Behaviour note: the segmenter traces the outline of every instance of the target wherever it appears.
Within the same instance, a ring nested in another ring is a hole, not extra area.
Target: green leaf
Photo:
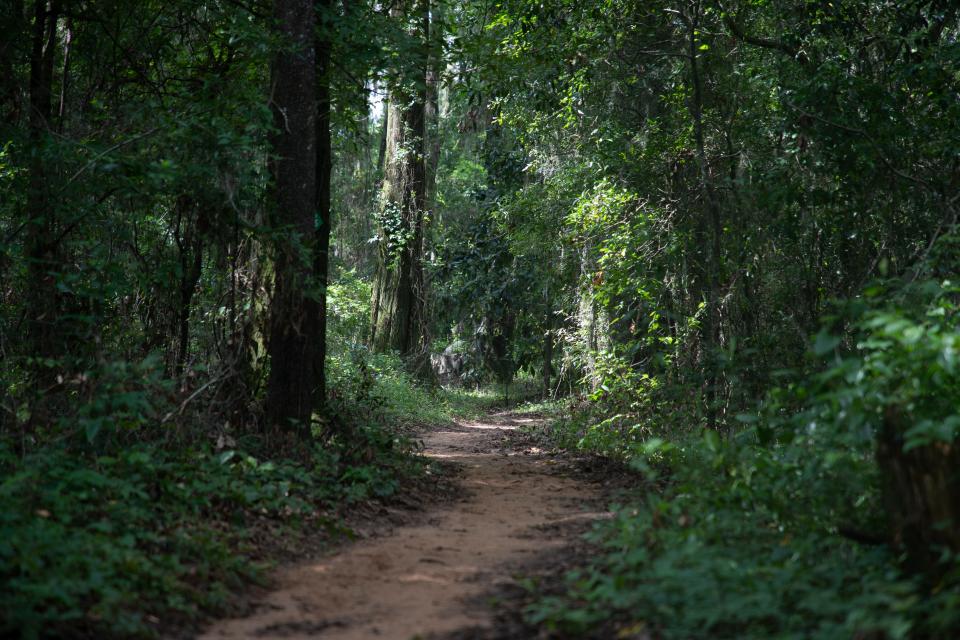
[[[85,426],[85,433],[88,443],[93,443],[101,428],[102,424],[100,420],[87,420]]]
[[[813,347],[814,353],[818,356],[823,356],[834,350],[841,343],[841,338],[830,334],[823,330],[817,334]]]
[[[703,437],[706,448],[713,453],[717,453],[721,447],[721,440],[719,434],[714,429],[705,429]]]

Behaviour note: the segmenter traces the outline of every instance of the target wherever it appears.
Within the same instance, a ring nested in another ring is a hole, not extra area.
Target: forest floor
[[[289,565],[276,573],[272,589],[255,596],[247,616],[218,622],[201,637],[207,640],[231,638],[321,638],[333,640],[440,638],[531,638],[536,632],[524,626],[521,613],[531,582],[539,579],[557,582],[563,569],[581,560],[587,549],[581,537],[593,521],[605,517],[602,488],[573,461],[544,452],[520,429],[537,422],[537,418],[506,412],[428,430],[422,434],[424,454],[454,468],[460,490],[456,499],[409,513],[406,524],[387,529],[326,556]]]

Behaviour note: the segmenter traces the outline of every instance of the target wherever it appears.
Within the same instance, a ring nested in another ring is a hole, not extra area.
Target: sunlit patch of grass
[[[449,424],[458,420],[477,419],[492,411],[510,408],[540,396],[539,382],[530,376],[517,377],[508,387],[500,384],[490,383],[479,386],[432,386],[416,380],[404,370],[398,358],[390,355],[366,355],[367,369],[374,374],[373,393],[383,401],[385,413],[389,423],[402,428],[415,428],[420,426]],[[356,364],[343,363],[349,368]]]
[[[565,398],[548,398],[544,399],[536,399],[523,402],[515,407],[513,410],[517,415],[533,415],[542,416],[548,418],[554,418],[560,415],[568,406],[569,400]]]

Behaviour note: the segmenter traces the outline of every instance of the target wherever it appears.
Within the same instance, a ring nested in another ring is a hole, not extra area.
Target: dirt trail
[[[564,525],[603,517],[597,510],[599,490],[561,474],[558,463],[516,437],[515,430],[534,419],[502,414],[424,434],[425,454],[462,466],[462,483],[466,491],[462,500],[428,511],[420,524],[398,528],[388,535],[357,543],[332,556],[283,570],[278,577],[278,589],[264,596],[251,616],[220,622],[201,637],[207,640],[230,638],[321,638],[333,640],[387,639],[394,640],[434,637],[472,628],[471,635],[492,624],[492,613],[484,601],[488,595],[513,582],[515,572],[569,543],[577,528]]]

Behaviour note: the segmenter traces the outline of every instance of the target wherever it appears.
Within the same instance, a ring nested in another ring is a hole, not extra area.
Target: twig
[[[802,64],[808,63],[807,57],[802,49],[791,46],[780,40],[775,40],[749,34],[739,23],[735,15],[720,4],[722,12],[722,20],[735,37],[744,42],[758,47],[776,51],[787,55]]]
[[[172,410],[166,414],[160,423],[162,425],[169,421],[174,415],[182,415],[183,412],[188,404],[204,391],[212,385],[223,380],[227,377],[227,373],[223,375],[215,378],[213,378],[200,387],[182,402],[176,411]]]
[[[98,160],[122,147],[149,136],[159,130],[159,127],[155,127],[147,131],[122,141],[110,147],[97,155],[68,179],[61,189],[61,192],[84,173],[93,167]]]

